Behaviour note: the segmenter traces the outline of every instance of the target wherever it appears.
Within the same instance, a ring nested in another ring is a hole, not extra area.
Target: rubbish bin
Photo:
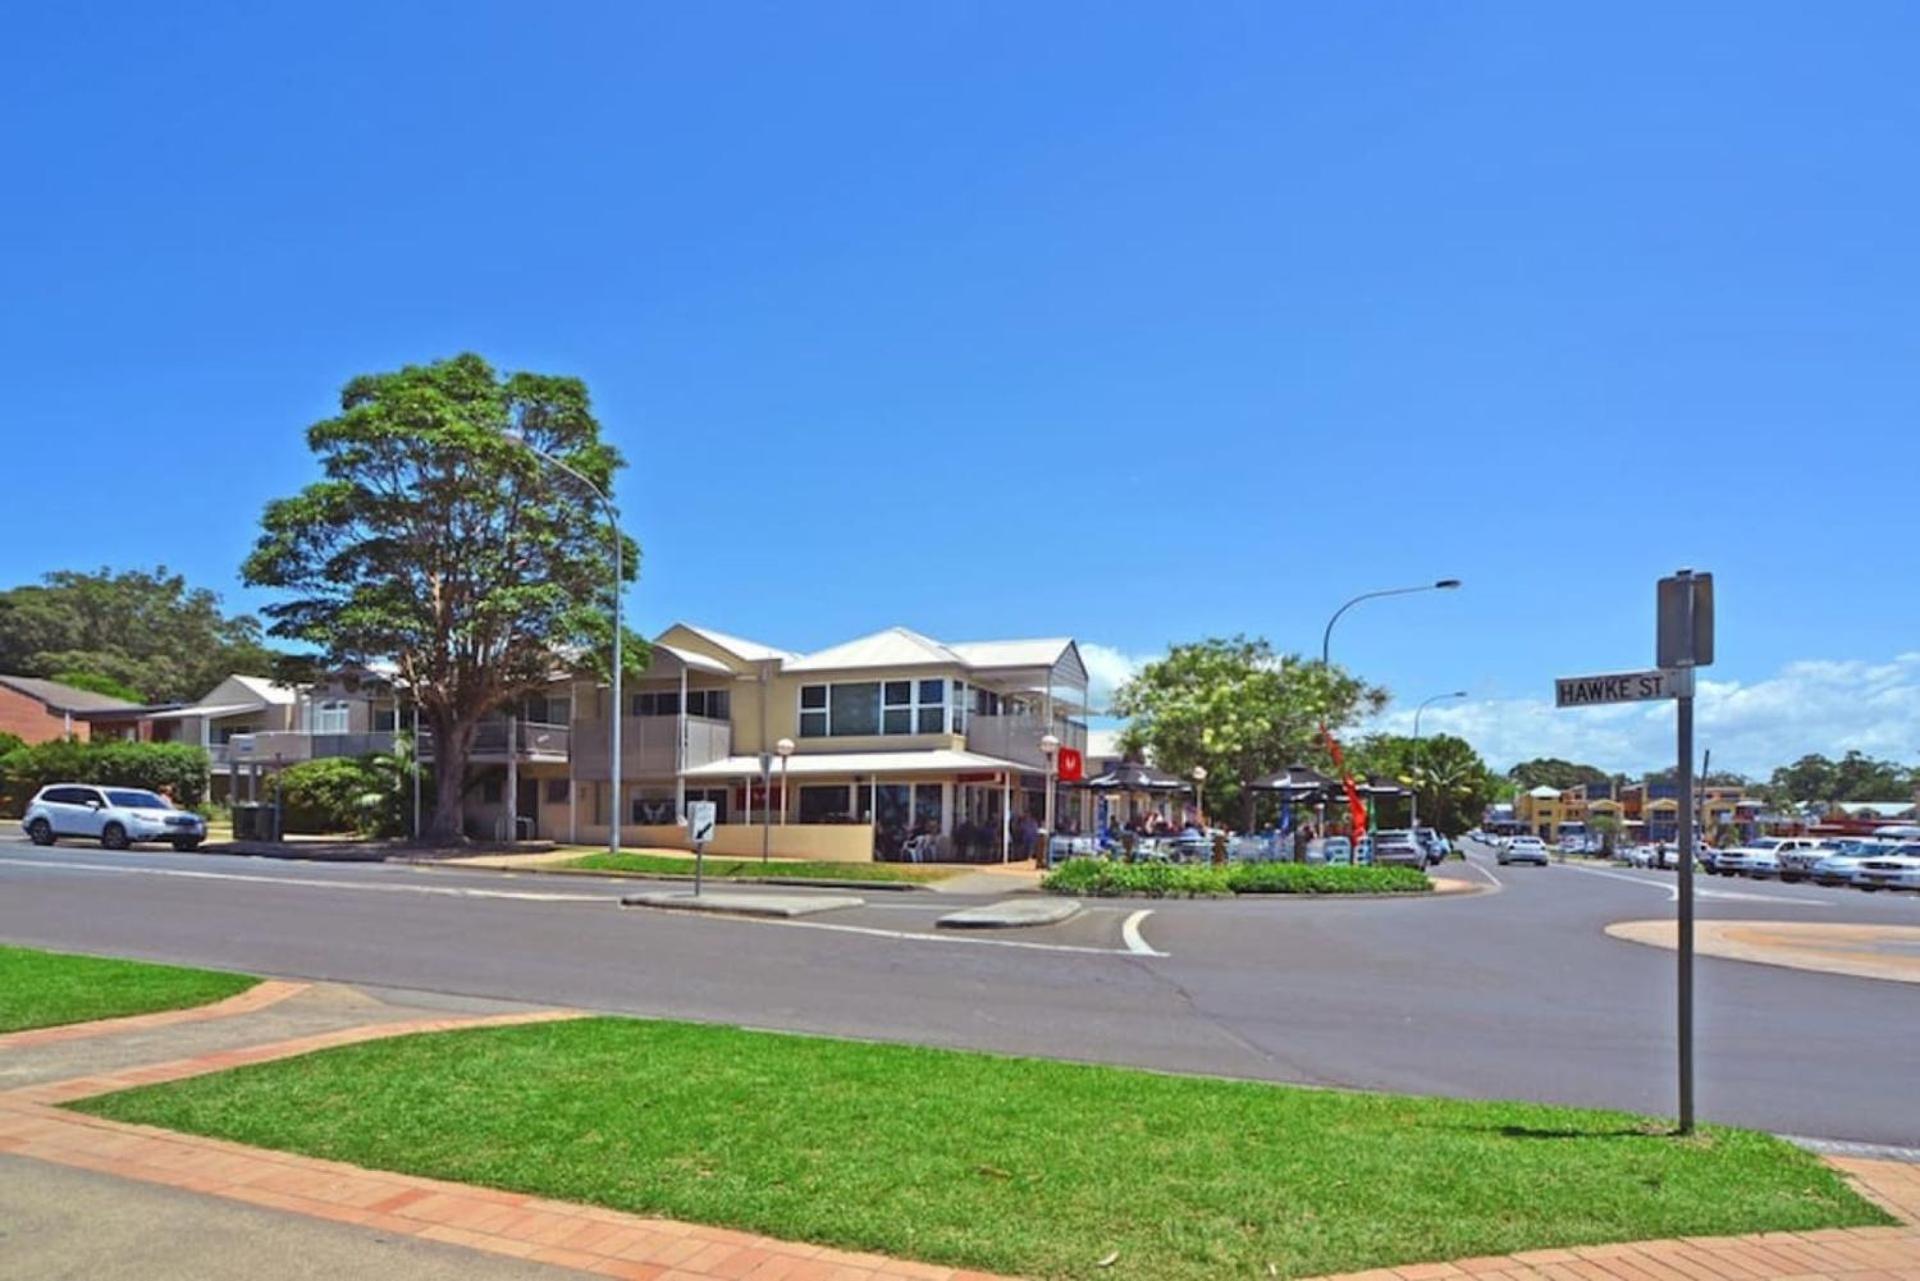
[[[234,836],[236,840],[243,841],[259,839],[260,814],[264,807],[254,802],[240,802],[232,805],[232,815]]]
[[[258,805],[258,811],[255,823],[256,834],[254,839],[277,842],[283,838],[280,829],[281,812],[276,805],[265,803]]]

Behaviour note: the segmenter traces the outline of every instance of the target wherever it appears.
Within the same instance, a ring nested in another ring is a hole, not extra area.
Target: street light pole
[[[533,445],[519,432],[509,429],[502,434],[542,461],[581,484],[604,507],[608,520],[613,549],[612,657],[610,727],[610,786],[612,794],[608,847],[611,854],[618,855],[620,849],[623,693],[622,679],[623,657],[622,650],[623,628],[622,616],[623,552],[618,510],[606,492],[573,467]],[[516,751],[519,744],[510,742],[507,750]]]
[[[1451,590],[1461,587],[1461,580],[1449,578],[1427,584],[1366,592],[1352,598],[1340,606],[1329,619],[1323,633],[1323,650],[1322,659],[1323,667],[1330,666],[1330,638],[1334,625],[1345,612],[1355,605],[1369,599],[1435,590]]]
[[[1035,856],[1037,868],[1044,869],[1049,866],[1055,816],[1055,783],[1057,775],[1056,761],[1061,742],[1056,736],[1049,732],[1041,738],[1039,746],[1047,761],[1047,782],[1045,798],[1045,824]]]
[[[791,738],[783,737],[775,743],[775,750],[781,762],[781,780],[780,795],[782,811],[780,823],[784,827],[788,822],[789,799],[787,782],[789,759],[795,749],[795,743]]]
[[[1204,784],[1209,772],[1204,765],[1196,765],[1192,768],[1191,776],[1195,784],[1196,803],[1195,801],[1196,820],[1204,825]]]
[[[1414,773],[1410,813],[1410,828],[1418,829],[1419,758],[1420,738],[1420,716],[1426,707],[1438,701],[1467,697],[1466,691],[1453,691],[1429,697],[1417,706],[1413,723],[1412,758]]]

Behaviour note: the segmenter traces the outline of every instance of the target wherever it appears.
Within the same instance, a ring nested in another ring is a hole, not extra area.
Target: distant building
[[[0,732],[12,734],[30,744],[66,739],[85,741],[94,735],[88,716],[136,709],[137,705],[123,699],[72,687],[49,679],[0,674]]]

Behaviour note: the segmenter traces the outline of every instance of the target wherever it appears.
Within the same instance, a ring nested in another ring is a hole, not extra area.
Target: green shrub
[[[1059,893],[1092,896],[1142,895],[1156,897],[1192,897],[1237,894],[1291,893],[1298,894],[1414,893],[1430,890],[1428,879],[1419,870],[1403,867],[1358,867],[1281,863],[1234,864],[1218,868],[1206,865],[1150,863],[1125,864],[1104,859],[1076,858],[1059,865],[1043,880],[1043,888]]]
[[[409,823],[411,806],[411,759],[403,754],[324,758],[298,763],[268,778],[266,798],[270,803],[277,798],[282,808],[282,830],[287,833],[316,834],[351,832],[383,837],[404,834]]]
[[[184,809],[200,804],[206,792],[208,757],[203,748],[183,744],[116,741],[90,742],[59,740],[12,749],[0,758],[0,791],[7,813],[16,816],[23,812],[27,801],[43,786],[63,782],[80,782],[110,786],[135,787],[167,794]]]

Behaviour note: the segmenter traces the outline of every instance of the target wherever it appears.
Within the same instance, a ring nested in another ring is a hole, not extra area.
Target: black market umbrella
[[[1356,780],[1355,789],[1361,797],[1382,798],[1406,797],[1411,795],[1411,789],[1377,775],[1369,775],[1362,779]]]
[[[1123,761],[1101,775],[1084,781],[1079,786],[1089,789],[1120,792],[1167,793],[1189,790],[1189,785],[1185,780],[1138,762]]]
[[[1277,793],[1285,800],[1294,801],[1323,799],[1340,790],[1339,782],[1301,764],[1296,764],[1257,780],[1250,785],[1252,790]]]

